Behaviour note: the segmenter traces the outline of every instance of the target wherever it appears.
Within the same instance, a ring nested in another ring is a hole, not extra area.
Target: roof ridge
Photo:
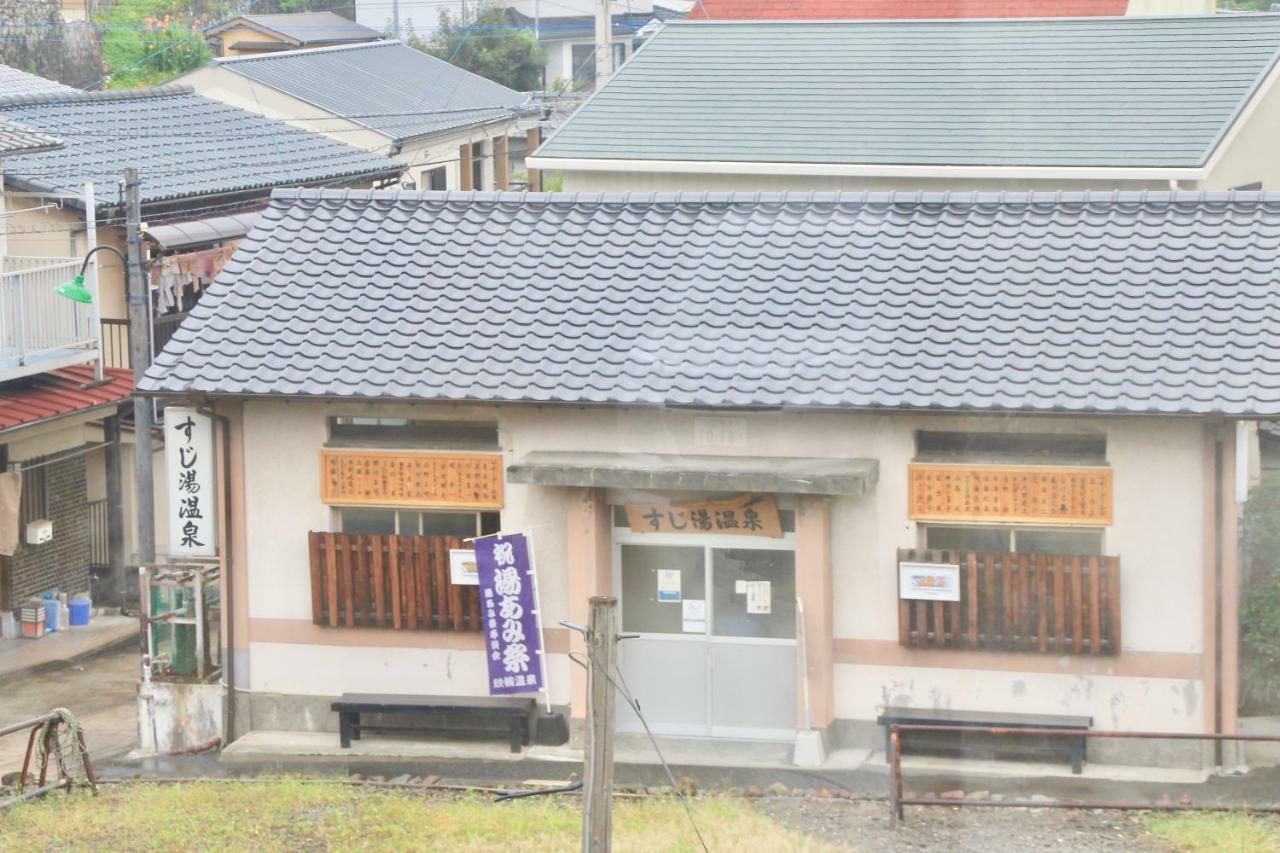
[[[267,61],[278,58],[294,56],[302,54],[314,54],[363,49],[378,48],[390,46],[407,46],[399,39],[380,39],[352,44],[344,44],[320,47],[306,47],[283,51],[273,51],[260,55],[251,55],[231,57],[216,57],[212,59],[210,64],[221,66],[226,66],[261,61]]]
[[[745,19],[680,18],[666,21],[666,26],[685,27],[768,25],[831,25],[868,26],[894,24],[946,24],[953,25],[1037,23],[1055,25],[1093,22],[1124,23],[1155,25],[1176,21],[1215,22],[1237,22],[1261,19],[1280,19],[1280,12],[1250,12],[1242,14],[1224,15],[1217,14],[1145,15],[1110,15],[1049,17],[1045,16],[1009,17],[942,18],[804,18],[780,19],[767,18]]]
[[[101,102],[131,100],[139,100],[195,94],[193,86],[182,84],[166,84],[143,89],[128,89],[93,91],[76,91],[57,93],[11,95],[0,95],[0,109],[11,107],[55,103]]]

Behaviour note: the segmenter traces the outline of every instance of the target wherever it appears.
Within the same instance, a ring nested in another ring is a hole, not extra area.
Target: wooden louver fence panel
[[[463,547],[458,537],[375,535],[347,533],[309,532],[313,623],[333,627],[378,627],[413,630],[480,631],[480,613],[477,587],[455,585],[450,582],[449,549]]]
[[[1063,654],[1117,654],[1121,647],[1120,558],[1112,556],[1073,556],[1038,554],[986,553],[900,549],[898,561],[959,564],[960,568],[960,602],[899,599],[899,645],[916,648],[976,649]]]

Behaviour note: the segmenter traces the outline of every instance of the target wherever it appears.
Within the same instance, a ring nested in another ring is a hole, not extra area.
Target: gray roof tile
[[[206,30],[206,35],[215,35],[245,24],[277,34],[299,44],[324,43],[378,39],[383,38],[381,33],[330,11],[251,15],[243,15]]]
[[[394,40],[365,44],[213,60],[221,67],[371,129],[396,142],[529,112],[529,97]]]
[[[1103,167],[1200,167],[1275,61],[1280,47],[1280,15],[921,21],[681,22],[667,24],[538,150],[539,157],[568,158],[855,164]]]
[[[0,97],[27,95],[47,95],[68,94],[79,91],[70,86],[5,65],[0,64]]]
[[[543,195],[279,190],[257,226],[149,370],[140,388],[155,392],[584,403],[1280,415],[1280,194],[788,194]]]
[[[139,169],[144,203],[369,175],[387,177],[401,173],[403,166],[395,161],[194,94],[187,87],[165,87],[149,90],[130,90],[0,99],[0,117],[63,140],[63,147],[53,152],[5,158],[4,182],[24,189],[79,192],[88,179],[102,185],[117,183],[125,166]]]
[[[14,122],[0,119],[0,157],[6,158],[24,154],[51,151],[61,147],[61,141],[55,137],[34,131]]]

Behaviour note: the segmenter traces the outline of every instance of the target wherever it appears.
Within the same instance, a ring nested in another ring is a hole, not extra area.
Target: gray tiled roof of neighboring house
[[[394,40],[350,46],[294,51],[257,56],[218,59],[213,61],[221,67],[375,131],[397,142],[529,112],[529,97]]]
[[[1076,167],[1200,167],[1273,65],[1280,50],[1280,15],[1224,16],[976,20],[763,22],[674,22],[662,29],[537,151],[539,157],[789,163]]]
[[[33,131],[14,122],[0,119],[0,159],[23,154],[55,150],[61,146],[61,141],[55,137]]]
[[[0,65],[0,97],[27,95],[46,95],[67,94],[79,91],[70,86],[5,65]]]
[[[124,90],[55,96],[0,99],[0,118],[17,121],[28,128],[58,137],[65,145],[54,152],[7,158],[4,162],[4,183],[24,190],[78,192],[89,179],[102,186],[116,186],[126,166],[138,168],[143,203],[344,179],[393,177],[404,169],[398,162],[191,93],[187,87],[163,87],[149,90]],[[116,204],[115,193],[98,193],[101,204]]]
[[[206,30],[206,35],[215,35],[246,23],[251,26],[272,32],[299,44],[370,40],[380,39],[383,34],[329,11],[277,14],[243,15]]]
[[[1280,194],[1111,194],[579,194],[411,193],[301,190],[276,192],[268,210],[159,356],[140,387],[152,392],[737,407],[895,408],[1155,413],[1280,414]]]

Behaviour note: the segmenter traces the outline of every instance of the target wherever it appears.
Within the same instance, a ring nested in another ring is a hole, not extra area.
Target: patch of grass
[[[1145,816],[1144,823],[1151,834],[1174,849],[1188,853],[1280,853],[1280,824],[1272,818],[1252,815],[1242,812],[1214,813],[1203,812],[1199,813],[1186,812],[1182,813],[1158,813]]]
[[[105,788],[96,799],[86,793],[52,796],[11,808],[0,822],[0,849],[235,850],[380,850],[435,849],[455,851],[557,851],[577,848],[581,824],[580,798],[532,798],[496,804],[477,796],[369,788],[314,781],[277,779],[239,783],[196,782],[168,785],[140,784]],[[694,815],[711,850],[754,851],[824,851],[832,848],[785,829],[744,802],[713,798],[696,801]],[[631,800],[618,799],[614,806],[614,844],[616,850],[674,853],[699,849],[678,799]]]

